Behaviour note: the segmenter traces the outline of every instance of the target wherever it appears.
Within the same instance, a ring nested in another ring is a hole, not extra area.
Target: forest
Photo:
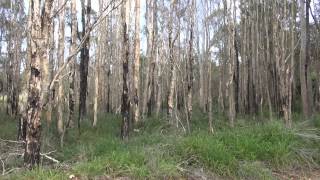
[[[315,180],[320,179],[320,0],[0,0],[0,179],[37,179],[103,180],[160,179],[213,180],[218,179],[269,180]]]

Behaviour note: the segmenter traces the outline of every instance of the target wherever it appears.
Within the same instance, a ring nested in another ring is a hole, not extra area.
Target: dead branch
[[[57,16],[66,5],[69,0],[65,0],[65,2],[59,7],[55,13],[56,14],[54,14],[49,18],[53,18]]]
[[[295,135],[297,135],[301,137],[306,138],[317,140],[320,140],[320,136],[316,135],[316,134],[302,133],[295,133]]]
[[[13,168],[9,170],[4,173],[3,175],[6,175],[16,170],[19,170],[21,168]]]
[[[23,144],[25,142],[21,141],[17,141],[9,140],[1,139],[0,137],[0,141],[11,143]]]
[[[53,153],[57,151],[56,150],[52,150],[54,151],[51,151],[47,153],[43,153],[43,154],[48,155]]]
[[[60,163],[61,162],[56,159],[47,155],[47,154],[40,153],[40,155],[56,163]]]

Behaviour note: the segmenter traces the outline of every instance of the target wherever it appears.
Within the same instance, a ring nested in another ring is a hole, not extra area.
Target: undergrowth
[[[273,170],[305,166],[311,163],[316,167],[320,162],[320,143],[314,139],[306,139],[296,134],[300,131],[298,126],[290,130],[286,129],[280,121],[247,121],[239,119],[235,128],[229,128],[223,116],[216,116],[214,134],[209,134],[207,130],[207,116],[195,113],[191,122],[192,132],[187,134],[170,126],[165,118],[148,118],[138,125],[131,135],[129,142],[124,142],[119,139],[121,117],[116,115],[100,114],[97,128],[92,128],[89,121],[82,123],[80,137],[76,128],[69,130],[65,139],[64,147],[60,148],[58,137],[54,129],[50,130],[44,127],[43,152],[53,148],[57,150],[54,156],[62,162],[58,165],[44,165],[31,171],[20,170],[13,175],[4,176],[8,179],[67,179],[69,175],[88,178],[98,176],[121,177],[130,177],[136,179],[157,179],[165,177],[186,177],[192,174],[193,169],[202,169],[221,177],[230,177],[244,179],[274,179],[272,174]],[[15,139],[15,121],[8,119],[1,120],[1,127],[0,134],[2,139]],[[318,127],[318,120],[314,120],[311,127]],[[311,152],[308,157],[304,156],[303,152]]]

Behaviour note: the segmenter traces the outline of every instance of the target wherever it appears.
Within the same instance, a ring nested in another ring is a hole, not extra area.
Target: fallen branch
[[[47,153],[43,153],[43,154],[48,155],[53,153],[57,151],[56,150],[52,150],[54,151],[51,151]]]
[[[11,169],[5,172],[4,175],[6,175],[16,170],[19,170],[21,168],[15,168]]]
[[[319,136],[315,134],[311,134],[303,133],[305,134],[301,133],[294,133],[297,135],[301,137],[306,138],[318,140],[320,140],[320,136]]]
[[[48,159],[56,163],[60,163],[61,162],[56,159],[47,155],[47,154],[40,153],[41,156],[43,156]]]
[[[181,171],[183,173],[187,173],[185,172],[189,173],[190,171],[186,169],[181,167],[178,165],[176,166],[177,170]]]
[[[12,143],[22,144],[25,142],[21,141],[16,141],[10,140],[0,139],[0,141]]]

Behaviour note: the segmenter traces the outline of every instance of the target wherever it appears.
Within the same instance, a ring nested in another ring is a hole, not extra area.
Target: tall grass
[[[139,131],[132,132],[129,142],[125,143],[119,138],[121,117],[116,115],[100,114],[97,128],[92,128],[89,121],[84,121],[82,125],[82,135],[78,135],[77,129],[68,130],[65,140],[65,146],[61,149],[54,129],[45,134],[46,142],[58,150],[54,156],[62,162],[64,166],[44,166],[31,171],[23,171],[7,178],[28,179],[65,179],[72,174],[81,177],[92,178],[103,175],[114,177],[125,176],[137,179],[157,179],[165,177],[181,177],[190,175],[193,169],[200,168],[219,176],[235,177],[245,179],[273,179],[272,172],[274,170],[307,165],[308,161],[297,153],[299,149],[313,149],[314,153],[311,158],[318,164],[317,154],[319,155],[320,145],[313,140],[307,140],[295,135],[295,129],[291,130],[286,129],[280,121],[264,122],[238,120],[237,126],[232,129],[228,126],[224,115],[217,115],[215,119],[215,133],[210,135],[207,131],[207,115],[195,113],[191,122],[192,134],[186,134],[169,126],[165,118],[148,118],[136,127]],[[1,121],[2,125],[0,130],[1,138],[11,138],[16,124],[11,121]]]

